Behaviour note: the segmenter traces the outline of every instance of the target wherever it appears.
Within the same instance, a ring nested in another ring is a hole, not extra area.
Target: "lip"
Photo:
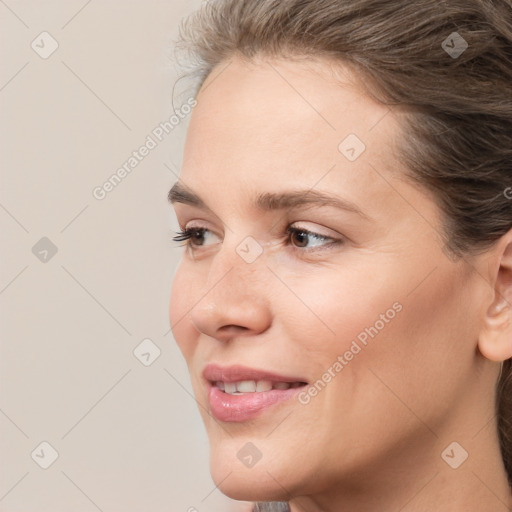
[[[293,376],[285,376],[263,370],[256,369],[240,365],[224,366],[226,367],[211,363],[204,368],[203,377],[210,382],[224,381],[222,382],[234,382],[246,380],[267,380],[279,382],[307,382],[305,378]]]
[[[225,422],[242,422],[254,419],[276,404],[289,400],[303,390],[304,386],[282,390],[274,389],[267,391],[233,395],[226,393],[213,384],[218,381],[233,382],[248,380],[268,380],[276,382],[308,382],[303,378],[286,376],[271,372],[251,368],[239,365],[224,367],[214,364],[208,364],[202,373],[206,383],[211,413],[217,420]]]

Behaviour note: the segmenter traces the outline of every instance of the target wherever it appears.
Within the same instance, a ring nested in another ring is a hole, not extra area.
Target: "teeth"
[[[256,381],[252,381],[248,380],[250,381],[242,381],[236,384],[237,391],[246,393],[247,392],[255,392],[256,390]]]
[[[233,394],[236,393],[237,389],[237,387],[236,383],[225,383],[225,389],[224,391],[229,394]]]
[[[263,381],[258,381],[256,385],[256,391],[259,392],[268,391],[272,389],[272,383],[273,382],[269,381],[261,380]]]
[[[269,391],[273,389],[280,390],[286,390],[290,388],[295,388],[301,386],[301,383],[297,382],[292,383],[284,382],[274,382],[266,380],[255,381],[253,380],[246,380],[248,381],[243,381],[227,383],[221,381],[215,382],[215,386],[222,390],[228,394],[235,395],[247,393],[262,392]]]

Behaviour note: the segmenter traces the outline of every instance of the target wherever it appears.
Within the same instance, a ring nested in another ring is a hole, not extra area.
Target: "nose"
[[[195,328],[203,334],[221,341],[225,341],[242,336],[253,336],[261,333],[268,329],[271,323],[271,313],[269,302],[268,280],[271,274],[262,261],[247,263],[233,250],[230,255],[223,254],[224,248],[214,256],[209,268],[207,281],[200,293],[198,301],[191,311],[190,318]]]

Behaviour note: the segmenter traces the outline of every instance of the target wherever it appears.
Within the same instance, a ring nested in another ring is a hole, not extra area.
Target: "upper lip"
[[[241,365],[223,366],[210,363],[203,369],[203,377],[210,382],[216,382],[220,381],[230,383],[250,380],[259,381],[265,380],[275,382],[287,382],[291,383],[298,382],[307,382],[306,380],[300,377],[293,377],[280,375],[272,372],[246,367]]]

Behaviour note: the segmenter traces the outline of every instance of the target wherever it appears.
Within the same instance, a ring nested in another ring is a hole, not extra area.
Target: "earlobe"
[[[483,356],[492,361],[503,361],[512,357],[512,306],[502,299],[498,307],[499,311],[495,311],[494,303],[489,309],[486,316],[484,328],[480,334],[478,347]]]
[[[494,287],[494,297],[486,312],[483,327],[479,337],[478,347],[483,356],[492,361],[503,361],[512,357],[512,229],[502,237],[493,250],[497,258],[492,258],[496,263],[492,273],[494,277],[490,284]]]

